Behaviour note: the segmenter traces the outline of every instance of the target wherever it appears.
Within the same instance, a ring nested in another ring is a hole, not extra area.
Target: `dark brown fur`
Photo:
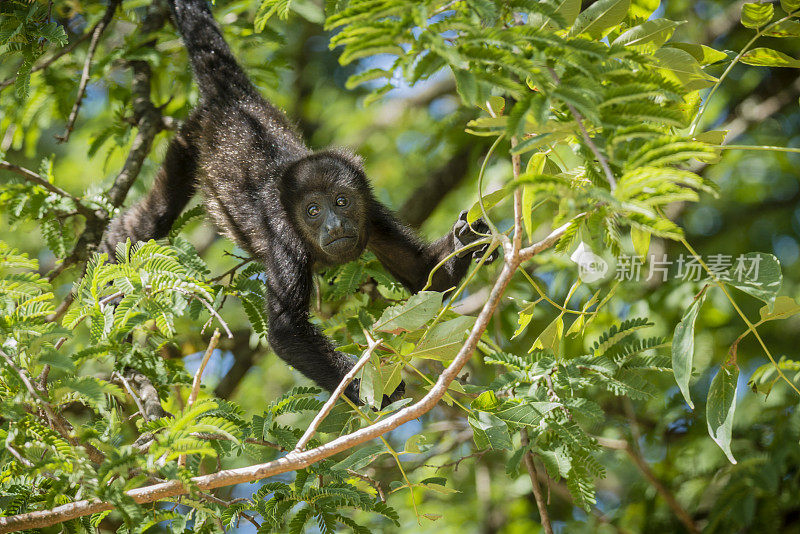
[[[332,391],[353,364],[347,356],[336,351],[328,340],[309,321],[308,312],[314,266],[342,263],[356,258],[366,247],[373,251],[386,268],[411,291],[420,291],[434,266],[461,244],[452,231],[431,245],[423,242],[375,198],[358,158],[341,151],[311,152],[299,138],[283,114],[259,95],[227,46],[205,0],[170,0],[175,22],[185,42],[202,99],[171,143],[153,188],[145,198],[111,223],[102,247],[110,253],[116,243],[130,237],[133,241],[164,237],[199,185],[209,213],[222,232],[263,263],[267,276],[268,291],[269,341],[276,354],[323,387]],[[358,242],[351,252],[332,257],[314,241],[297,214],[297,204],[310,191],[332,191],[338,187],[349,192],[356,216],[347,219],[359,228]],[[451,259],[436,273],[431,290],[444,291],[458,283],[468,268],[471,255]],[[357,402],[359,385],[354,384],[346,393]],[[479,237],[473,233],[461,234],[461,242],[471,242]],[[402,393],[401,387],[390,400]]]

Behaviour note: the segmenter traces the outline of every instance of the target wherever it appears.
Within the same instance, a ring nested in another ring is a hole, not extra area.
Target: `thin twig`
[[[233,335],[229,327],[226,322],[219,314],[210,303],[203,298],[195,295],[187,291],[185,291],[179,288],[175,288],[175,290],[182,293],[188,297],[193,298],[200,301],[204,305],[211,315],[219,321],[221,325],[224,329],[228,338],[232,340]]]
[[[9,443],[5,443],[5,448],[24,466],[28,468],[34,467],[34,464],[29,460],[21,456],[19,452],[13,447]]]
[[[523,457],[530,479],[535,499],[540,515],[542,525],[546,534],[553,534],[553,531],[546,503],[539,484],[538,478],[539,478],[531,451],[526,451]],[[523,447],[528,447],[529,443],[529,439],[527,429],[522,429],[521,433],[522,443]]]
[[[489,449],[483,449],[462,457],[455,461],[442,464],[438,466],[427,464],[423,464],[420,466],[430,467],[434,468],[438,471],[452,466],[454,472],[458,470],[460,463],[468,459],[473,458],[480,458],[491,450]]]
[[[520,261],[527,261],[537,254],[553,246],[561,238],[572,223],[577,219],[586,217],[589,213],[581,213],[565,224],[554,230],[546,237],[540,241],[534,244],[524,248],[519,251],[519,257]]]
[[[0,169],[6,170],[14,173],[22,177],[26,180],[39,186],[61,197],[72,201],[75,205],[77,212],[86,217],[92,219],[96,218],[95,212],[83,204],[78,198],[66,191],[51,183],[37,173],[26,168],[16,165],[4,160],[0,160]]]
[[[236,265],[219,275],[213,278],[209,279],[209,282],[215,282],[221,280],[225,277],[236,272],[239,269],[248,263],[252,262],[254,260],[251,258],[246,258]]]
[[[40,64],[33,67],[30,72],[31,74],[45,69],[58,59],[70,53],[79,45],[91,36],[94,30],[93,28],[92,30],[76,38],[72,43],[61,49],[48,59]],[[4,90],[5,88],[14,84],[18,76],[16,75],[0,82],[0,91]]]
[[[612,191],[616,188],[616,181],[607,160],[600,151],[590,136],[585,126],[583,115],[570,103],[564,100],[564,103],[567,107],[575,120],[582,133],[584,141],[597,159],[601,166]],[[548,66],[549,73],[557,84],[561,83],[560,79],[556,72],[553,68]]]
[[[694,522],[689,514],[680,504],[672,493],[661,481],[655,474],[645,460],[633,448],[628,441],[601,437],[596,437],[597,441],[601,446],[612,449],[626,452],[640,471],[662,497],[675,514],[678,519],[687,529],[691,534],[699,534],[700,530]]]
[[[142,417],[146,421],[147,419],[145,409],[139,397],[133,389],[128,380],[124,377],[122,373],[116,372],[113,374],[121,381],[136,405],[138,410]]]
[[[187,407],[192,407],[199,394],[202,376],[210,358],[217,346],[220,337],[220,333],[218,329],[215,329],[199,367],[194,376],[191,390],[187,402]]]
[[[15,371],[22,381],[29,393],[39,404],[46,415],[46,419],[50,426],[54,429],[71,444],[76,447],[83,447],[86,451],[87,455],[92,462],[101,463],[105,458],[103,454],[91,444],[80,442],[69,433],[69,422],[62,416],[56,415],[50,403],[42,397],[35,387],[26,370],[18,367],[10,356],[0,348],[0,354],[6,361],[9,366]]]
[[[106,10],[102,18],[95,27],[92,33],[92,37],[89,45],[80,80],[76,99],[68,119],[65,132],[62,136],[57,136],[58,142],[67,142],[73,129],[82,102],[84,97],[89,78],[91,64],[102,34],[110,22],[116,9],[122,0],[110,0]]]
[[[240,441],[246,443],[253,444],[273,448],[282,451],[286,451],[283,447],[276,443],[261,439],[255,438],[245,438]],[[198,439],[211,440],[231,441],[231,438],[222,434],[205,433],[199,432],[197,433],[190,434]]]
[[[346,472],[351,475],[364,481],[374,488],[375,488],[378,494],[379,498],[382,502],[386,502],[386,498],[383,490],[381,485],[378,481],[351,469],[346,469]]]
[[[359,360],[342,379],[322,408],[316,415],[306,431],[296,445],[294,452],[301,452],[312,438],[317,429],[333,408],[337,400],[344,392],[347,387],[361,369],[368,362],[376,348],[380,345],[381,341],[375,341],[366,330],[364,332],[368,346]]]
[[[513,250],[517,253],[521,250],[522,238],[522,221],[523,217],[522,210],[522,188],[516,188],[514,192],[514,230],[512,242]],[[521,158],[519,154],[512,154],[512,170],[515,182],[518,180],[521,172]],[[517,144],[517,137],[512,137],[510,141],[512,150]]]
[[[204,499],[210,502],[223,506],[228,507],[237,502],[237,500],[231,501],[226,501],[219,498],[209,493],[201,492],[197,493]],[[245,518],[258,529],[260,528],[260,524],[253,519],[253,518],[241,511],[238,516]]]
[[[191,390],[187,402],[187,409],[192,407],[198,397],[203,373],[211,356],[216,348],[220,337],[220,333],[218,329],[215,329],[201,362],[194,376]],[[178,466],[185,466],[186,460],[186,455],[179,455],[178,462]]]

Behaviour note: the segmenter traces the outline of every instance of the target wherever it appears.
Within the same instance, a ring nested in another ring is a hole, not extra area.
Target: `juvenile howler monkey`
[[[144,199],[113,221],[104,238],[102,249],[112,254],[116,243],[130,237],[133,241],[164,237],[199,185],[209,213],[224,233],[264,264],[268,289],[269,343],[276,354],[325,389],[333,390],[353,364],[347,356],[334,350],[329,340],[308,321],[313,268],[353,261],[368,247],[393,276],[415,293],[424,286],[433,267],[454,250],[479,238],[467,225],[463,213],[449,234],[427,245],[376,200],[358,158],[340,150],[310,151],[298,136],[282,113],[262,98],[232,54],[204,0],[169,0],[175,24],[183,38],[200,92],[200,100],[171,143],[152,188]],[[453,286],[465,275],[472,253],[450,259],[435,273],[431,289],[443,291]],[[345,391],[349,398],[358,403],[358,382]],[[397,400],[404,390],[403,384],[384,402]],[[486,230],[481,220],[475,230]]]

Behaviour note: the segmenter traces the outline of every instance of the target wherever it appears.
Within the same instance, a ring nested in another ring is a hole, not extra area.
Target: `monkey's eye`
[[[338,197],[337,197],[335,202],[337,206],[346,206],[348,202],[345,196],[340,196]]]
[[[320,209],[318,205],[314,204],[310,204],[307,208],[307,213],[311,218],[318,216],[320,212]]]

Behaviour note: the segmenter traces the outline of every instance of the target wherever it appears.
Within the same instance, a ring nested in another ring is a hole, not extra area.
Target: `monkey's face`
[[[342,187],[328,191],[318,191],[306,193],[296,207],[302,211],[298,217],[308,237],[314,240],[326,263],[343,263],[356,259],[363,250],[363,212],[361,197],[357,192]]]
[[[352,261],[358,258],[363,251],[367,242],[366,217],[367,203],[365,193],[368,185],[358,169],[341,155],[334,153],[319,153],[302,159],[295,163],[285,176],[282,191],[282,200],[292,214],[299,231],[314,252],[317,262],[330,265]]]

